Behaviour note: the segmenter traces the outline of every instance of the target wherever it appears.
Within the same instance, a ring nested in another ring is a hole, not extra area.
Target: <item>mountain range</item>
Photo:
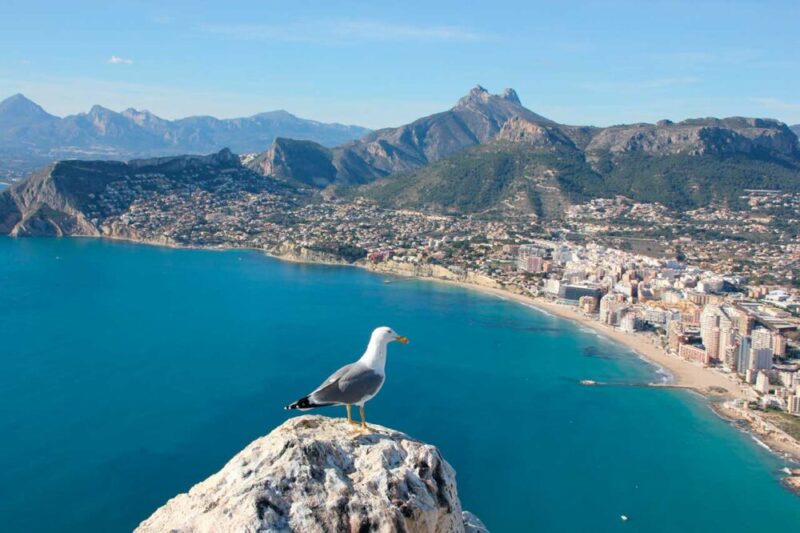
[[[106,217],[123,215],[137,197],[170,195],[189,186],[202,188],[225,203],[227,191],[254,191],[269,187],[270,193],[289,202],[363,198],[386,207],[459,215],[561,217],[568,206],[594,198],[622,195],[640,202],[658,202],[672,209],[680,210],[722,203],[737,209],[744,189],[774,189],[800,193],[800,147],[797,135],[786,125],[773,119],[735,117],[694,119],[600,127],[563,125],[526,109],[512,88],[494,95],[478,85],[449,109],[396,128],[378,130],[330,148],[312,140],[277,137],[265,151],[238,159],[227,149],[206,158],[188,155],[123,163],[108,161],[68,161],[52,164],[0,194],[0,233],[29,234],[93,233]],[[9,113],[0,113],[0,129],[8,131],[20,123],[56,123],[79,138],[81,128],[66,126],[89,120],[88,116],[106,116],[99,131],[142,148],[162,125],[162,140],[170,138],[166,120],[132,111],[110,115],[102,111],[61,119],[53,118],[36,105],[13,106],[21,115],[18,122],[8,122]],[[35,130],[20,128],[18,141]]]
[[[210,153],[226,147],[238,153],[261,152],[280,136],[311,140],[326,146],[335,146],[368,133],[368,129],[357,126],[325,123],[299,118],[285,111],[271,111],[244,118],[220,119],[209,116],[197,116],[174,120],[166,120],[149,112],[130,108],[119,113],[95,104],[88,112],[62,117],[52,115],[20,93],[0,101],[0,175],[29,172],[54,160],[75,158],[90,159],[124,159],[165,155]]]
[[[796,190],[800,184],[800,150],[795,132],[777,120],[738,117],[689,119],[676,123],[665,119],[655,124],[642,123],[605,127],[563,125],[524,108],[513,88],[494,95],[478,85],[447,111],[424,117],[402,127],[379,130],[331,149],[312,142],[278,138],[269,149],[247,163],[259,173],[297,185],[340,190],[344,195],[369,197],[386,206],[458,213],[492,211],[556,216],[569,203],[594,197],[621,194],[642,201],[656,201],[675,208],[693,207],[715,201],[732,202],[743,188],[777,188]]]
[[[421,118],[407,125],[374,131],[361,138],[330,149],[313,142],[299,142],[286,138],[278,138],[268,150],[249,163],[250,167],[266,176],[273,176],[300,184],[317,186],[362,184],[399,172],[410,171],[458,152],[466,148],[487,142],[493,138],[509,118],[518,117],[539,123],[554,124],[548,120],[523,107],[515,91],[507,88],[501,95],[492,95],[481,86],[476,86],[451,109]]]

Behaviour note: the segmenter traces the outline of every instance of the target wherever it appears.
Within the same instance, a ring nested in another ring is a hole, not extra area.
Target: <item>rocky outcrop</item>
[[[317,187],[324,187],[332,183],[335,179],[337,170],[333,164],[331,150],[319,144],[309,141],[301,141],[282,138],[277,138],[269,149],[247,162],[247,166],[264,175],[302,185]]]
[[[34,174],[24,181],[14,185],[0,194],[0,234],[8,234],[14,236],[46,236],[83,235],[94,236],[99,235],[98,229],[89,221],[81,209],[80,201],[76,197],[69,184],[65,184],[64,177],[65,168],[71,163],[58,163]],[[92,182],[90,186],[103,185]]]
[[[374,263],[368,262],[364,263],[367,269],[375,272],[392,274],[401,276],[420,277],[471,284],[491,288],[501,288],[500,284],[489,276],[469,271],[460,271],[452,270],[441,265],[412,263],[397,261],[390,259],[385,261]]]
[[[360,435],[343,419],[334,419],[318,416],[302,416],[289,420],[266,436],[256,440],[234,457],[218,472],[185,493],[170,500],[137,528],[138,533],[238,531],[242,532],[271,531],[325,532],[329,531],[422,532],[479,532],[487,530],[476,517],[462,511],[457,491],[454,471],[435,447],[415,440],[404,434],[379,426],[371,426],[371,433]]]
[[[330,153],[331,164],[335,167],[334,184],[363,184],[391,174],[411,171],[472,146],[485,143],[494,138],[509,118],[519,117],[533,123],[555,125],[551,121],[523,107],[515,91],[507,88],[501,95],[491,94],[483,87],[477,85],[450,110],[424,117],[413,122],[396,128],[387,128],[370,133],[359,140],[350,142],[335,148]],[[249,167],[265,175],[290,178],[305,183],[316,183],[320,186],[328,185],[324,181],[314,181],[317,165],[306,168],[295,158],[276,159],[273,154],[279,149],[274,146],[258,159],[272,161],[268,166],[252,163]],[[320,146],[313,157],[321,161],[323,154]]]
[[[141,237],[134,230],[118,223],[104,222],[127,212],[134,202],[146,196],[164,196],[193,187],[212,192],[221,191],[229,193],[233,189],[254,190],[285,185],[269,182],[241,165],[238,156],[225,149],[206,156],[181,156],[132,160],[128,162],[67,160],[55,163],[0,192],[0,233],[15,236],[62,236],[67,235],[100,236],[137,239]]]
[[[495,138],[498,141],[521,143],[535,147],[541,147],[545,148],[559,145],[561,146],[574,147],[573,142],[557,127],[530,121],[526,119],[518,117],[513,117],[505,123]]]
[[[595,135],[587,147],[587,151],[608,151],[612,153],[631,152],[641,152],[658,155],[676,154],[699,155],[726,155],[737,154],[752,155],[760,153],[788,157],[798,157],[798,139],[786,125],[775,120],[735,117],[723,119],[692,119],[677,123],[662,121],[656,124],[638,124],[609,127],[601,130]]]
[[[328,264],[331,265],[346,265],[351,263],[339,255],[325,251],[315,250],[307,247],[285,242],[267,251],[269,254],[286,261],[302,263]]]

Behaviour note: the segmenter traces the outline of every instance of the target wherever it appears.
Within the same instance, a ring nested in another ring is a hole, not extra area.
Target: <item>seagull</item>
[[[364,404],[378,394],[385,380],[385,367],[388,343],[395,341],[405,344],[409,342],[407,338],[399,335],[390,327],[378,327],[372,333],[365,352],[359,360],[343,367],[336,371],[311,393],[286,406],[286,410],[307,410],[323,406],[342,405],[346,407],[348,424],[357,425],[351,415],[351,405],[359,405],[362,432],[367,430],[365,417]]]

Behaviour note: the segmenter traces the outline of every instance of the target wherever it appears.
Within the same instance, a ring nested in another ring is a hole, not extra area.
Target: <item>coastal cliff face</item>
[[[474,515],[462,511],[456,488],[455,473],[436,448],[389,429],[372,425],[372,433],[359,436],[345,420],[316,416],[301,416],[287,421],[268,435],[254,441],[232,459],[219,472],[168,502],[137,528],[136,532],[289,531],[317,532],[330,531],[354,531],[458,532],[479,533],[487,530]]]
[[[142,202],[158,202],[163,208],[167,198],[184,197],[194,202],[203,201],[208,205],[208,195],[231,202],[243,196],[260,193],[277,193],[289,198],[293,192],[290,187],[262,177],[242,166],[237,156],[226,150],[205,156],[181,156],[136,160],[127,162],[70,160],[57,162],[0,192],[0,233],[15,236],[63,236],[68,235],[99,236],[156,242],[171,243],[163,234],[171,223],[165,213],[147,213],[137,209]],[[157,223],[149,223],[157,229],[141,235],[129,222],[138,218],[142,227],[157,217]]]
[[[351,263],[340,256],[330,252],[315,250],[306,247],[284,242],[275,247],[268,250],[270,254],[283,260],[288,261],[302,263],[331,264],[332,265],[346,265]]]
[[[489,288],[500,288],[501,286],[494,280],[488,276],[471,272],[456,272],[440,265],[410,263],[395,261],[390,259],[379,263],[365,263],[364,266],[369,270],[377,272],[403,276],[420,277],[438,279],[448,281],[468,283]]]

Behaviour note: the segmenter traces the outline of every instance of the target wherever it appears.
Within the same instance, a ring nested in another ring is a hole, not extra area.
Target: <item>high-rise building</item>
[[[752,347],[752,340],[750,336],[740,334],[738,337],[738,345],[736,365],[736,371],[743,376],[750,367],[750,359]]]
[[[779,333],[775,332],[772,337],[773,356],[784,357],[786,354],[786,350],[787,342],[786,338]]]
[[[800,415],[800,395],[791,395],[787,397],[787,411],[791,414]]]
[[[771,348],[759,348],[753,347],[751,351],[750,364],[750,368],[754,370],[769,370],[772,366],[772,361],[773,357]]]
[[[683,328],[680,322],[674,321],[669,323],[668,332],[668,342],[669,350],[673,353],[677,353],[679,349],[680,345],[683,340]]]
[[[768,329],[764,328],[757,328],[752,331],[751,336],[753,340],[753,348],[768,348],[772,349],[772,333]]]
[[[721,345],[720,340],[720,329],[717,326],[707,333],[703,339],[706,350],[709,360],[714,361],[720,360],[720,349]]]
[[[724,355],[722,361],[725,368],[729,371],[735,371],[737,362],[738,350],[738,346],[734,340],[734,344],[726,347],[724,351]]]
[[[706,351],[701,347],[695,345],[681,344],[679,347],[679,356],[688,361],[701,363],[705,365],[709,365],[709,358]]]
[[[720,311],[718,307],[713,305],[706,305],[701,314],[700,321],[700,328],[702,340],[710,359],[718,359],[720,340],[720,331],[719,327],[720,321]]]
[[[767,373],[763,371],[759,371],[756,377],[755,390],[763,394],[767,394],[769,390],[769,379]]]
[[[631,333],[636,331],[638,323],[637,317],[635,312],[629,311],[622,315],[621,314],[620,323],[620,330]]]

